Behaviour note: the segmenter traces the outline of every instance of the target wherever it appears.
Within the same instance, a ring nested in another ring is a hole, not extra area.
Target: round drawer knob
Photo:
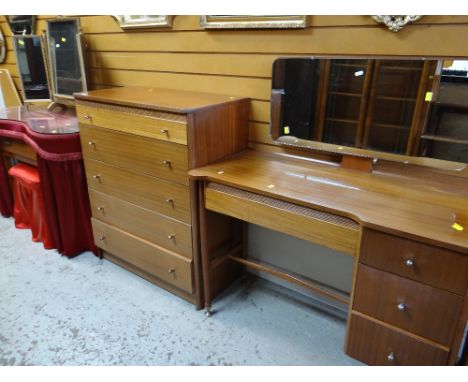
[[[398,310],[403,311],[405,311],[407,308],[406,304],[402,302],[403,303],[399,303],[397,306]]]
[[[175,240],[175,234],[170,234],[169,236],[168,234],[168,239],[171,240]]]
[[[414,260],[412,259],[407,259],[405,263],[407,265],[405,266],[412,267],[414,266]]]
[[[395,356],[394,352],[390,352],[387,357],[387,360],[391,362],[393,362],[395,360]]]
[[[103,235],[100,235],[99,238],[99,240],[103,241],[107,238]]]
[[[168,270],[168,273],[173,274],[175,274],[175,268],[172,268]]]
[[[96,145],[95,142],[91,141],[89,141],[88,144],[90,146],[94,148],[95,148]]]
[[[104,212],[104,207],[99,206],[98,208],[97,206],[97,210],[100,212]]]
[[[174,203],[173,199],[168,198],[164,201],[169,204],[174,205]]]
[[[171,167],[171,161],[169,160],[163,160],[162,164],[163,162],[163,164],[169,166],[167,167]]]
[[[99,182],[101,181],[101,175],[99,174],[95,174],[97,175],[93,175],[93,179]]]

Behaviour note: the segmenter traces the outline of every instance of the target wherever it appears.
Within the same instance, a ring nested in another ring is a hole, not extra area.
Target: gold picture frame
[[[202,28],[207,29],[299,29],[307,27],[307,16],[297,15],[292,16],[288,15],[277,15],[273,16],[263,15],[259,16],[249,15],[202,15],[200,18],[200,24]]]
[[[173,16],[165,15],[112,15],[117,21],[122,29],[146,28],[165,27],[171,27],[172,25]]]

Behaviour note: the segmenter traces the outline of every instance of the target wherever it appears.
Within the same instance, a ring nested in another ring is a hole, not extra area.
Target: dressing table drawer
[[[92,218],[93,231],[96,245],[106,251],[140,269],[161,279],[166,282],[190,293],[192,292],[192,264],[191,260],[184,258],[151,243],[141,240],[134,236]]]
[[[103,222],[154,243],[164,248],[177,253],[189,259],[192,259],[192,239],[191,226],[120,199],[103,194],[94,190],[90,189],[89,193],[93,217]]]
[[[451,343],[462,302],[462,297],[450,292],[445,291],[365,266],[359,265],[355,290],[353,309],[375,318],[447,346]]]
[[[94,159],[125,168],[133,171],[158,177],[188,186],[189,182],[188,177],[188,151],[187,146],[176,144],[125,133],[117,132],[107,129],[86,125],[82,125],[80,129],[81,142],[83,153],[86,158]]]
[[[456,252],[410,240],[368,229],[364,229],[362,236],[360,262],[382,270],[390,272],[462,295],[464,295],[468,278],[468,256]]]
[[[86,175],[89,188],[124,200],[189,224],[191,223],[190,202],[190,193],[188,187],[170,182],[157,178],[138,174],[94,160],[85,160]]]
[[[77,117],[80,124],[87,124],[102,127],[113,130],[181,144],[187,146],[187,115],[139,109],[123,106],[118,106],[94,103],[83,101],[77,101]]]
[[[347,342],[346,353],[350,356],[370,365],[393,366],[402,366],[417,365],[426,366],[446,365],[448,354],[448,349],[418,338],[400,330],[384,325],[364,317],[353,312],[350,317],[350,322],[348,328],[349,337]]]

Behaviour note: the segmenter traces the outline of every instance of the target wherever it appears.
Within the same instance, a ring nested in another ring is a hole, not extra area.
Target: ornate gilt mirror
[[[87,85],[83,53],[82,36],[79,29],[78,19],[74,18],[61,18],[53,20],[48,20],[47,36],[48,48],[48,58],[50,61],[50,75],[52,84],[54,100],[59,100],[64,102],[73,100],[73,94],[77,92],[82,92],[87,90]]]
[[[32,35],[30,36],[13,36],[14,46],[16,57],[16,61],[20,78],[21,88],[24,102],[39,101],[50,101],[51,99],[48,75],[46,69],[46,64],[43,47],[43,39],[39,36]]]
[[[271,103],[271,135],[278,143],[371,158],[379,158],[452,169],[464,169],[468,160],[468,61],[452,61],[432,59],[396,58],[335,58],[295,57],[277,59],[273,65]]]

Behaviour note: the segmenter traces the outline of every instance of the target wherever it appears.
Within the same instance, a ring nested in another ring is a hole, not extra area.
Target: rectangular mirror
[[[24,102],[37,101],[51,101],[49,82],[46,69],[46,65],[44,57],[43,42],[40,36],[30,35],[32,36],[13,36],[14,46],[16,57],[16,61],[18,69]]]
[[[467,61],[449,61],[430,59],[332,58],[296,57],[277,59],[273,65],[271,101],[271,135],[278,143],[376,158],[401,158],[405,162],[410,157],[427,157],[457,162],[468,163],[468,92]]]
[[[72,99],[75,92],[82,92],[87,90],[84,62],[82,50],[81,35],[79,31],[78,19],[57,19],[47,21],[48,25],[47,34],[48,48],[54,97],[62,97]]]

